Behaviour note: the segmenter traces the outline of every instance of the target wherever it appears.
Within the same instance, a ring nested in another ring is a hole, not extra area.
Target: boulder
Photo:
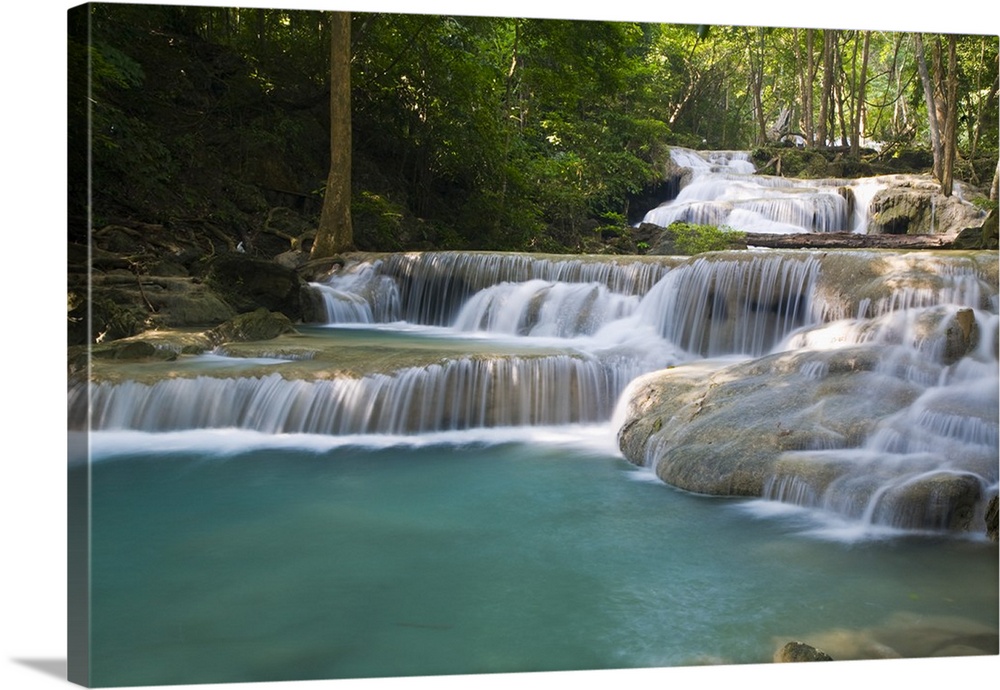
[[[998,234],[998,209],[992,209],[983,222],[981,226],[975,226],[967,227],[960,232],[950,247],[954,249],[979,250],[996,250],[1000,245],[1000,234]]]
[[[617,438],[623,454],[635,464],[651,466],[664,482],[695,493],[736,496],[761,496],[783,453],[808,449],[855,447],[873,430],[878,420],[911,404],[922,391],[918,385],[878,372],[881,346],[857,346],[828,351],[782,353],[705,371],[706,364],[676,367],[643,377],[627,390],[627,416]],[[820,377],[808,374],[815,368],[826,372]]]
[[[211,342],[216,345],[228,342],[239,342],[269,340],[285,333],[294,332],[294,327],[290,319],[280,312],[271,312],[262,307],[254,311],[241,314],[210,330],[205,333]]]
[[[873,518],[876,522],[902,528],[927,529],[937,529],[964,531],[969,529],[982,493],[979,478],[972,474],[943,471],[937,471],[889,488],[881,495],[875,508]]]
[[[832,657],[825,652],[805,643],[796,641],[791,641],[786,644],[775,653],[774,658],[774,663],[821,661],[833,661]]]
[[[985,215],[982,210],[954,195],[946,197],[940,193],[940,186],[931,176],[894,176],[884,179],[890,184],[876,194],[870,205],[871,219],[868,228],[868,234],[943,234],[957,235],[961,229],[974,226],[981,228]]]
[[[300,290],[303,283],[296,270],[278,263],[254,258],[239,252],[220,254],[210,263],[206,276],[206,283],[239,313],[263,307],[270,311],[280,311],[294,321],[301,317]]]

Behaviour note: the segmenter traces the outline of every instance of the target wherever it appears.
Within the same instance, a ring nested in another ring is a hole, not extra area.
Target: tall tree
[[[317,235],[311,250],[311,258],[323,258],[351,249],[353,245],[353,234],[351,212],[351,166],[352,162],[351,95],[350,65],[351,61],[351,12],[336,11],[330,13],[330,147],[331,158],[324,199]]]
[[[806,48],[804,60],[803,57],[797,28],[793,33],[793,44],[796,60],[796,65],[799,81],[799,89],[801,101],[801,112],[800,123],[806,147],[812,147],[814,143],[814,119],[813,86],[815,80],[817,68],[814,51],[814,29],[805,29]]]
[[[918,70],[921,80],[928,117],[928,125],[934,162],[934,175],[940,179],[940,166],[943,159],[940,137],[941,130],[938,123],[933,86],[927,64],[922,36],[919,32],[914,34],[914,41]]]
[[[864,36],[860,77],[857,83],[852,126],[851,154],[855,156],[859,154],[862,131],[863,114],[865,103],[871,32],[866,30]]]
[[[823,76],[820,103],[820,114],[817,132],[818,146],[827,146],[828,140],[832,138],[833,128],[829,126],[833,111],[834,72],[835,54],[837,43],[837,30],[827,30],[823,31]]]
[[[944,196],[951,196],[953,189],[953,182],[954,166],[957,155],[957,121],[958,117],[957,106],[958,97],[957,92],[958,73],[957,62],[957,39],[956,35],[950,35],[948,43],[948,71],[946,93],[946,119],[943,137],[943,155],[941,183],[942,187],[941,191]]]
[[[935,73],[933,81],[928,67],[922,35],[918,32],[914,34],[916,58],[928,113],[928,125],[933,155],[933,168],[935,176],[941,184],[942,195],[950,196],[953,190],[953,174],[957,143],[957,73],[956,36],[949,36],[949,47],[948,70],[946,76],[940,53],[940,45],[935,44]]]

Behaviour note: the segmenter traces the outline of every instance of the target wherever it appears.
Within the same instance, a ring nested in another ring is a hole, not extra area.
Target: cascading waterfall
[[[529,255],[441,252],[354,257],[314,288],[325,304],[326,331],[370,329],[390,334],[418,334],[417,351],[433,351],[439,342],[475,344],[477,354],[441,356],[428,365],[386,365],[384,369],[350,374],[316,360],[309,376],[289,376],[281,364],[267,374],[239,376],[229,369],[209,375],[178,374],[152,382],[108,380],[70,387],[70,427],[159,433],[178,430],[238,428],[274,434],[419,434],[480,428],[609,423],[619,398],[633,380],[649,372],[695,365],[707,357],[757,358],[784,352],[801,354],[798,383],[821,386],[834,371],[826,354],[850,347],[877,348],[879,363],[870,376],[918,391],[913,400],[855,440],[821,430],[784,455],[763,489],[766,499],[827,510],[863,523],[914,529],[953,529],[966,523],[996,485],[998,441],[997,294],[994,276],[964,256],[920,256],[865,252],[750,252],[720,252],[696,257],[534,257]],[[874,285],[832,287],[826,274],[849,277],[873,266]],[[972,353],[954,351],[956,324],[975,331],[978,345]],[[654,467],[669,446],[655,433],[644,447],[643,462]],[[723,157],[706,167],[728,167],[739,158]],[[824,470],[802,474],[803,462]]]
[[[482,290],[467,301],[453,324],[458,330],[567,338],[593,334],[604,326],[633,312],[640,301],[637,296],[612,293],[599,283],[574,283],[554,282],[534,279],[520,283],[505,283]]]
[[[673,164],[678,168],[690,170],[686,183],[675,198],[648,212],[643,221],[665,227],[676,221],[724,226],[745,232],[782,234],[818,232],[867,232],[868,209],[874,196],[884,185],[876,180],[803,180],[757,175],[747,152],[701,152],[675,148],[670,151]]]
[[[701,258],[668,274],[644,299],[639,309],[639,321],[653,324],[663,337],[688,352],[704,356],[731,354],[761,355],[770,350],[783,336],[815,319],[811,299],[819,266],[815,258],[792,260],[779,256],[752,255],[736,260]]]
[[[387,323],[405,321],[412,324],[448,326],[470,298],[482,289],[506,283],[513,284],[539,279],[553,283],[595,283],[616,294],[641,296],[660,279],[674,262],[663,258],[608,260],[568,258],[541,258],[529,255],[470,252],[418,252],[357,259],[323,281],[310,284],[323,302],[327,323]]]
[[[921,390],[912,403],[880,420],[858,447],[819,448],[786,453],[784,459],[793,468],[804,463],[821,470],[807,474],[782,468],[766,481],[764,498],[819,509],[856,520],[861,524],[920,530],[966,530],[974,519],[982,519],[982,500],[997,489],[997,456],[1000,445],[1000,401],[996,352],[997,315],[951,305],[930,307],[908,307],[871,319],[850,320],[793,335],[784,346],[819,350],[832,344],[827,335],[834,334],[837,346],[867,344],[879,347],[883,353],[876,371],[887,381],[902,381]],[[983,335],[973,353],[956,360],[947,352],[955,315],[961,312],[975,319],[976,330]]]
[[[232,341],[194,355],[227,329],[146,333],[135,339],[160,351],[122,341],[92,347],[84,380],[76,348],[70,348],[69,469],[73,499],[86,514],[77,544],[86,574],[90,679],[99,685],[260,680],[301,673],[300,679],[569,670],[769,661],[778,641],[804,639],[838,659],[997,654],[996,555],[982,528],[1000,476],[1000,300],[996,252],[750,249],[692,256],[569,256],[447,251],[348,254],[302,298],[310,322],[266,341]],[[674,218],[761,232],[865,232],[887,214],[868,215],[881,181],[799,181],[756,175],[748,153],[673,150],[676,198],[646,217],[664,226]],[[747,625],[733,625],[733,608],[762,600]]]
[[[318,294],[324,307],[326,321],[330,323],[357,323],[364,324],[392,322],[398,319],[400,311],[398,287],[391,278],[378,274],[378,264],[362,263],[355,264],[332,276],[325,283],[312,283],[311,286]]]
[[[207,376],[169,379],[150,384],[134,382],[95,385],[91,392],[91,418],[96,429],[112,430],[172,431],[205,428],[243,428],[272,433],[347,434],[409,434],[497,426],[532,426],[597,422],[607,419],[620,392],[634,372],[624,367],[610,367],[593,358],[558,355],[527,358],[455,359],[425,367],[413,367],[389,373],[315,381],[287,380],[277,373],[257,378],[224,378]],[[71,401],[71,409],[81,414],[81,402]]]

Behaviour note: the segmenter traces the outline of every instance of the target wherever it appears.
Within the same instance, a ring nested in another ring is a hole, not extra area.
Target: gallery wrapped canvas
[[[1000,399],[997,209],[997,35],[985,32],[807,22],[676,21],[656,16],[572,17],[479,10],[98,3],[68,11],[68,679],[88,687],[359,680],[516,683],[670,669],[690,683],[729,667],[749,674],[810,660],[805,682],[850,662],[996,657],[998,650],[997,494]]]

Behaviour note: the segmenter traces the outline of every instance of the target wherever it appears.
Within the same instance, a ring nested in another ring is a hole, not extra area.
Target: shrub
[[[693,255],[713,251],[741,248],[745,248],[745,233],[728,228],[711,225],[701,225],[682,222],[675,222],[669,226],[668,231],[673,234],[674,246],[678,254]]]

